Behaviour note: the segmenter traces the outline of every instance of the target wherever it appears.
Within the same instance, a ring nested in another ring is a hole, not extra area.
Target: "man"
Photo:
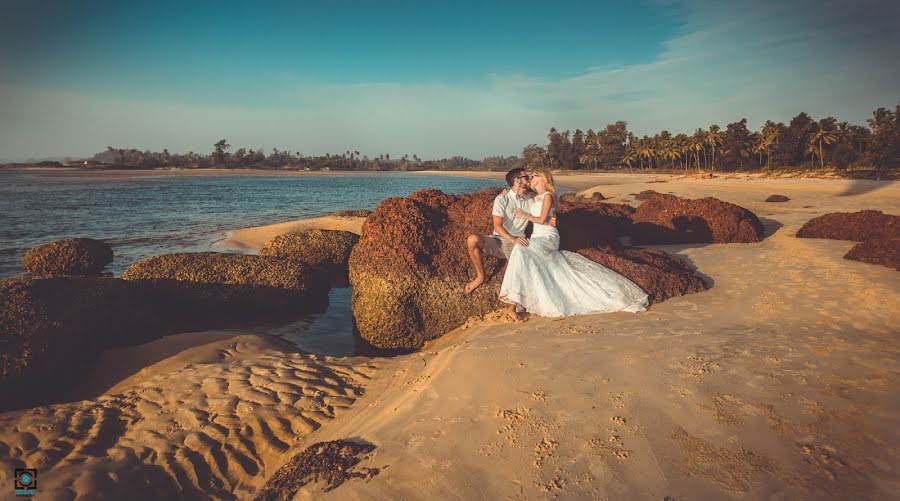
[[[469,254],[477,276],[464,288],[467,295],[485,282],[485,276],[483,258],[484,254],[500,259],[508,259],[515,245],[528,246],[528,239],[524,236],[528,221],[514,216],[517,208],[529,213],[533,202],[533,193],[528,189],[531,176],[522,168],[515,168],[506,173],[506,180],[511,189],[501,192],[495,199],[492,208],[493,231],[492,235],[468,235],[467,244]],[[511,305],[509,315],[514,318],[519,318],[514,306]],[[552,219],[551,224],[556,224]]]

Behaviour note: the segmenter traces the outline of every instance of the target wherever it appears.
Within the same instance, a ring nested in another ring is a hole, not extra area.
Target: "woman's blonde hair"
[[[554,195],[555,198],[557,189],[556,190],[552,173],[547,170],[538,170],[534,174],[542,176],[545,181],[546,189]]]

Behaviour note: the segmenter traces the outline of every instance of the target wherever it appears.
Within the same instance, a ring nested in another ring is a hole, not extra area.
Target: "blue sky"
[[[900,1],[863,2],[664,0],[641,2],[389,2],[361,1],[329,2],[133,2],[0,0],[0,159],[11,160],[67,155],[87,155],[111,145],[175,151],[208,151],[215,140],[226,137],[231,144],[264,149],[287,148],[313,154],[354,149],[372,155],[414,153],[427,158],[461,154],[476,158],[492,154],[517,154],[525,144],[544,141],[548,128],[600,128],[611,121],[627,120],[635,132],[682,131],[747,117],[755,128],[767,119],[788,120],[800,110],[862,124],[876,106],[893,106],[900,101],[900,71],[895,61],[900,42],[893,20],[900,18]]]

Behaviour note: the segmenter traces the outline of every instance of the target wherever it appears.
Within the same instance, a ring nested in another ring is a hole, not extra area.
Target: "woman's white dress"
[[[648,295],[629,279],[577,253],[559,250],[559,233],[555,227],[545,224],[534,224],[534,229],[527,247],[516,244],[510,256],[500,291],[500,299],[507,303],[519,305],[529,312],[545,317],[556,317],[595,313],[622,311],[639,312],[648,306]],[[542,209],[545,194],[537,196],[531,210],[532,215],[539,216]]]

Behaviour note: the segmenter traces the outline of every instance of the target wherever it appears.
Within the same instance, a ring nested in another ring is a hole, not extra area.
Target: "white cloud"
[[[425,158],[462,154],[477,158],[491,154],[515,154],[527,143],[544,141],[547,128],[598,128],[616,120],[627,119],[636,133],[652,133],[664,128],[683,132],[715,122],[722,125],[745,116],[755,128],[767,119],[786,121],[800,111],[862,123],[876,106],[892,106],[900,100],[900,66],[894,62],[900,36],[891,24],[900,17],[900,2],[773,2],[725,2],[688,0],[680,36],[667,42],[664,52],[652,63],[612,68],[590,68],[574,79],[550,80],[524,75],[491,75],[487,82],[450,85],[440,83],[329,85],[300,84],[280,90],[286,104],[284,109],[194,106],[78,95],[73,93],[0,86],[0,158],[15,159],[65,154],[83,155],[104,149],[107,144],[152,149],[209,151],[214,141],[224,137],[234,145],[266,148],[285,147],[311,154],[357,149],[365,153],[417,153]]]

